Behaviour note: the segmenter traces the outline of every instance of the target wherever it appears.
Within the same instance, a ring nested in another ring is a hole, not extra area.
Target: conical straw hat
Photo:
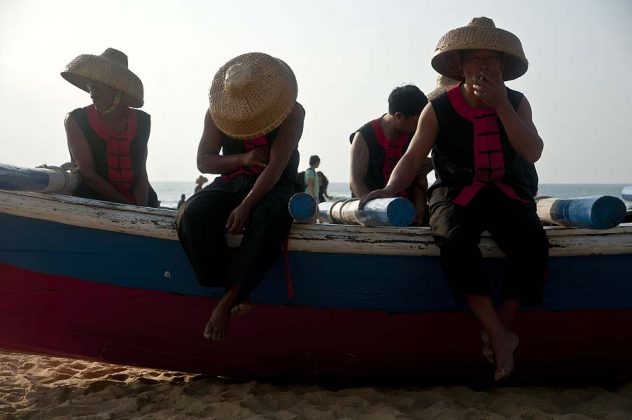
[[[112,48],[108,48],[100,55],[83,54],[78,56],[67,65],[65,71],[61,72],[61,76],[74,85],[85,91],[88,91],[87,85],[90,80],[98,81],[122,92],[126,97],[126,102],[130,107],[139,108],[143,106],[143,85],[141,81],[133,72],[128,69],[128,60],[126,55],[122,52]]]
[[[266,54],[254,52],[241,55],[230,60],[219,69],[214,77],[209,94],[211,116],[218,129],[232,138],[241,139],[252,138],[267,134],[275,129],[286,119],[296,102],[297,94],[297,82],[294,74],[289,66],[282,61]]]
[[[473,18],[467,26],[454,29],[448,32],[439,40],[431,63],[433,68],[439,73],[452,79],[463,81],[463,76],[461,70],[461,59],[458,52],[464,50],[485,49],[504,53],[505,63],[503,74],[503,80],[512,80],[521,76],[527,71],[528,65],[520,40],[513,34],[505,30],[495,27],[493,20],[485,17]]]

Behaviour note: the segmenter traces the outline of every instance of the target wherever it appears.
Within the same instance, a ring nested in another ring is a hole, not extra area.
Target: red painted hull
[[[211,343],[203,338],[202,331],[215,300],[145,290],[121,288],[63,277],[36,273],[0,264],[0,349],[73,357],[131,365],[240,377],[281,377],[311,380],[333,378],[436,378],[478,376],[492,371],[481,355],[480,327],[470,314],[459,312],[409,313],[388,313],[377,311],[325,309],[258,305],[250,314],[232,321],[228,341]],[[522,312],[518,316],[514,327],[521,337],[521,344],[516,354],[516,377],[530,377],[545,374],[591,373],[632,368],[632,310],[592,310],[568,312]]]

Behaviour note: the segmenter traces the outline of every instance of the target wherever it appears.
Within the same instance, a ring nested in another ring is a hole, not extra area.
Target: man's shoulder
[[[506,87],[507,95],[508,99],[515,109],[517,109],[522,101],[524,97],[524,95],[522,92]]]
[[[449,106],[450,102],[448,95],[448,91],[445,91],[431,100],[429,101],[434,109],[441,108],[447,104],[448,104]]]
[[[302,104],[297,101],[294,106],[300,111],[303,115],[304,116],[306,112],[305,109]]]
[[[84,128],[88,125],[88,121],[87,112],[88,107],[84,107],[80,108],[77,108],[69,112],[67,115],[66,121],[73,120],[80,128]]]
[[[137,115],[139,117],[148,119],[152,118],[149,116],[151,115],[146,112],[138,109],[134,109],[134,111]]]
[[[150,114],[147,113],[143,111],[137,109],[133,109],[136,115],[139,126],[142,127],[146,128],[150,127],[151,123],[151,119]]]
[[[523,95],[523,93],[517,90],[512,89],[506,86],[505,87],[508,93],[515,94]]]
[[[350,143],[352,143],[357,133],[358,134],[359,133],[366,142],[373,134],[373,125],[375,121],[380,119],[382,117],[369,121],[356,130],[350,134],[349,141],[350,139]]]
[[[74,117],[81,116],[85,116],[88,108],[88,106],[84,107],[76,108],[68,113],[70,115]]]

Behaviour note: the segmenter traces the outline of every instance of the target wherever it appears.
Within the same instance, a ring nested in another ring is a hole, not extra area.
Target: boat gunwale
[[[175,223],[176,209],[153,208],[81,198],[67,195],[9,191],[0,191],[0,213],[75,226],[176,241]],[[438,252],[429,227],[368,227],[359,225],[317,224],[294,223],[290,232],[289,251],[412,256],[417,255],[437,256]],[[632,254],[632,223],[623,223],[612,229],[600,230],[569,228],[558,226],[544,226],[551,243],[551,256],[608,255]],[[481,243],[481,250],[486,257],[501,257],[502,253],[485,231]]]

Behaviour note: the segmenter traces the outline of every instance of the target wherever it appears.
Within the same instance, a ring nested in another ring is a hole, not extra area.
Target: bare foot
[[[519,343],[519,339],[517,335],[511,331],[507,329],[505,333],[491,338],[491,345],[495,358],[496,363],[495,380],[498,381],[505,379],[512,373],[514,366],[513,354]]]
[[[225,309],[223,305],[218,304],[213,311],[205,327],[204,333],[204,337],[208,340],[216,341],[221,340],[225,340],[228,332],[228,325],[231,315],[231,309]]]
[[[486,330],[481,331],[481,338],[484,344],[482,352],[485,358],[492,364],[496,363],[495,362],[494,352],[491,346],[490,339],[488,334]]]
[[[239,317],[248,313],[252,310],[253,306],[248,302],[243,302],[236,305],[231,308],[230,313],[231,317]]]

